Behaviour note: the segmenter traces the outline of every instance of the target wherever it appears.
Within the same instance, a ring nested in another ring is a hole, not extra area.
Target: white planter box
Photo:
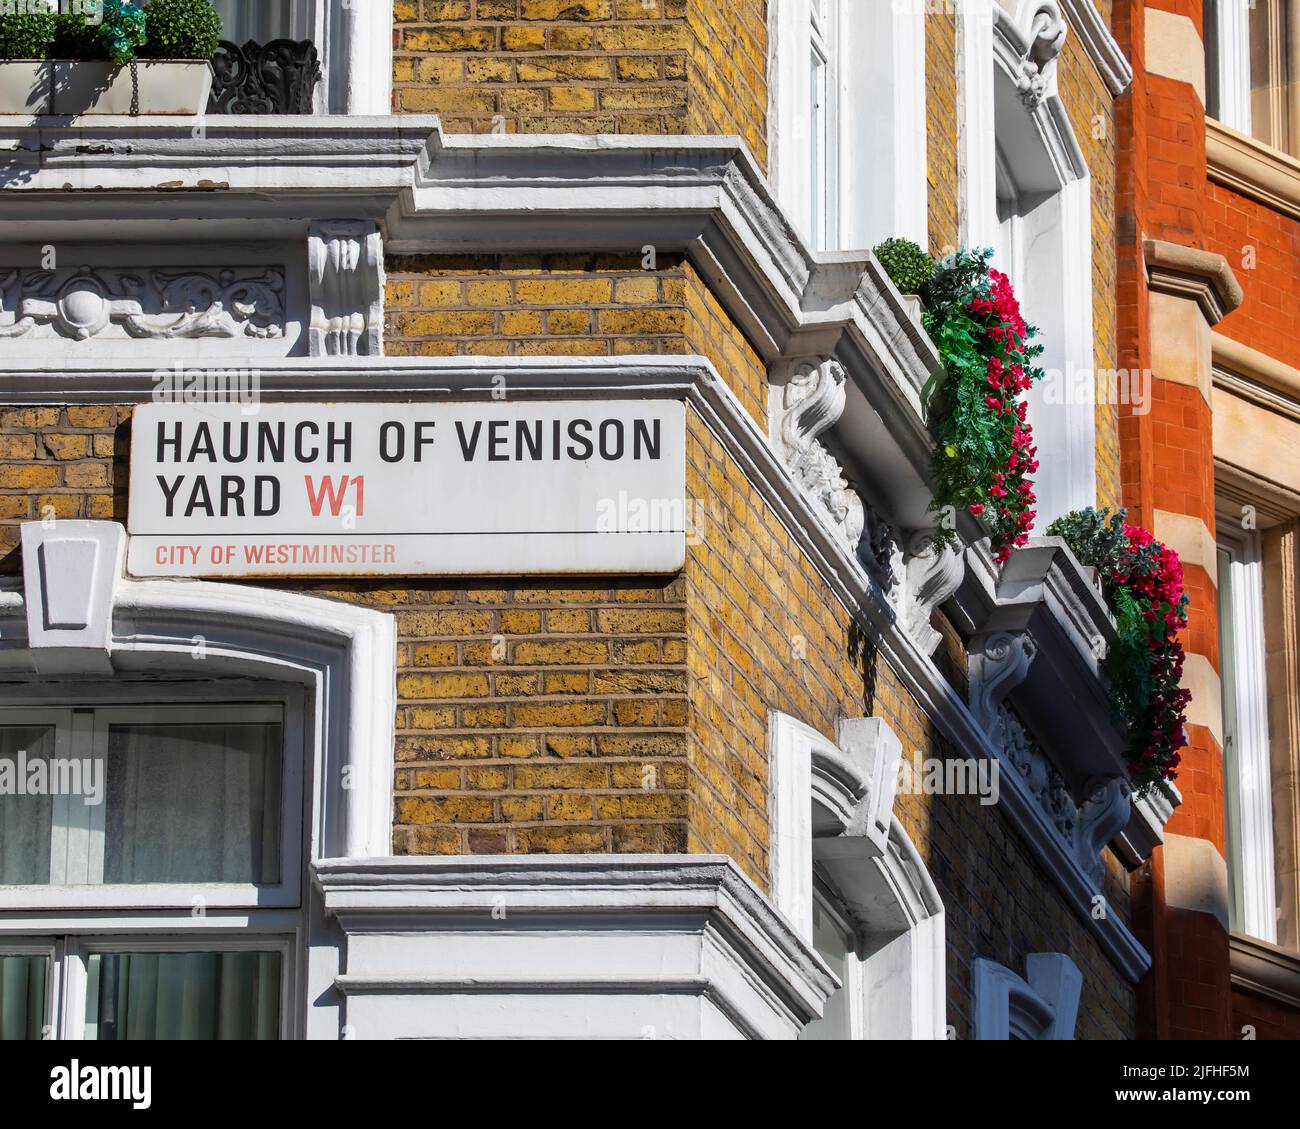
[[[109,62],[53,60],[54,86],[51,112],[57,115],[127,115],[131,113],[133,88],[132,69],[129,64],[120,67]],[[205,60],[142,60],[137,61],[139,113],[143,115],[198,115],[206,110],[212,79],[211,65]]]
[[[32,116],[48,112],[52,63],[45,60],[0,60],[0,114]]]

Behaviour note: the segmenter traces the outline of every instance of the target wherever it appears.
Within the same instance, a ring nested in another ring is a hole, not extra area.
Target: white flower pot
[[[52,63],[46,60],[0,60],[0,114],[36,115],[48,113],[51,76],[53,68]]]
[[[119,66],[109,62],[53,60],[54,84],[51,113],[58,115],[128,115],[132,112],[133,81],[131,64]],[[197,115],[206,111],[212,80],[212,71],[208,60],[141,60],[136,65],[138,80],[138,113],[142,115]]]

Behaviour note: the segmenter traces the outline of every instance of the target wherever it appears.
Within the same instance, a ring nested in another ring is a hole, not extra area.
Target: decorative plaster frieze
[[[1036,801],[1067,849],[1075,850],[1079,813],[1065,781],[1033,739],[1009,705],[1000,706],[1003,748],[1007,758],[1024,779]]]
[[[1056,63],[1068,36],[1068,27],[1057,0],[1022,0],[1014,14],[999,6],[994,7],[995,33],[995,48],[1006,57],[1022,101],[1028,110],[1036,110],[1050,92]]]
[[[308,268],[311,298],[309,345],[311,356],[382,356],[384,273],[382,237],[373,223],[338,220],[315,223],[310,227],[308,242]]]
[[[285,335],[284,269],[228,268],[138,271],[81,266],[77,268],[0,270],[0,338],[61,338],[76,341],[108,336],[155,340],[207,338],[277,338]]]

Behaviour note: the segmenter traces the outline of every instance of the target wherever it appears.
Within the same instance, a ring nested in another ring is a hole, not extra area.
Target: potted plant
[[[873,253],[904,299],[904,304],[912,318],[919,322],[922,314],[922,302],[919,295],[934,273],[935,264],[931,257],[914,242],[900,238],[891,238],[876,246]]]
[[[0,45],[13,41],[0,57],[18,59],[17,52],[43,50],[50,89],[44,106],[39,93],[29,93],[20,105],[14,97],[0,103],[0,112],[70,115],[93,114],[197,115],[206,108],[212,81],[211,58],[216,49],[222,21],[209,0],[153,0],[145,8],[124,0],[74,0],[59,14],[30,11],[33,0],[27,0],[22,12],[0,16]],[[17,90],[24,78],[15,73],[11,86]]]
[[[55,33],[56,13],[52,10],[29,9],[0,14],[0,113],[29,115],[47,112],[50,92],[51,67],[48,61]]]

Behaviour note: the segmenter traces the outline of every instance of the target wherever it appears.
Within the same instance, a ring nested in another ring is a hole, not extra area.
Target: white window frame
[[[1026,976],[1022,977],[1000,963],[977,957],[972,962],[972,1037],[978,1041],[1021,1040],[1026,1041],[1074,1041],[1083,976],[1072,960],[1062,953],[1032,953],[1026,957]]]
[[[1221,678],[1224,692],[1225,802],[1227,809],[1226,860],[1230,877],[1231,927],[1260,940],[1276,943],[1278,910],[1275,880],[1275,847],[1272,810],[1272,778],[1266,662],[1262,544],[1259,532],[1240,530],[1239,516],[1224,515],[1217,520],[1219,552],[1229,557],[1227,575],[1220,561],[1218,583],[1231,611],[1231,655],[1221,654]]]
[[[355,0],[347,5],[334,0],[288,0],[294,39],[310,39],[316,45],[322,70],[322,81],[316,86],[314,110],[315,114],[391,115],[393,9],[392,0]]]
[[[301,904],[303,885],[303,775],[306,752],[304,732],[305,699],[300,687],[242,681],[195,683],[84,684],[70,691],[68,686],[24,687],[25,705],[18,707],[0,707],[0,723],[32,724],[32,719],[85,706],[102,710],[104,718],[133,716],[132,709],[174,706],[215,708],[220,704],[273,704],[283,707],[283,745],[281,759],[281,812],[280,881],[274,884],[224,883],[135,884],[56,884],[0,888],[0,910],[87,912],[110,909],[193,909],[197,897],[209,908],[293,907]],[[103,817],[103,807],[82,807]],[[130,706],[117,705],[126,697],[137,698]],[[36,705],[37,700],[48,697],[48,704]],[[58,755],[70,755],[66,747],[61,752],[56,744]]]
[[[809,945],[813,944],[813,901],[833,904],[843,920],[854,919],[857,952],[851,961],[848,988],[856,1038],[944,1039],[946,1035],[945,918],[942,902],[924,863],[892,809],[902,749],[898,739],[882,718],[852,718],[840,723],[838,744],[791,715],[773,711],[769,716],[771,883],[774,904]]]
[[[1250,50],[1250,12],[1255,0],[1211,0],[1212,22],[1205,30],[1209,57],[1206,64],[1213,70],[1214,87],[1217,97],[1216,120],[1249,137],[1252,129],[1252,104]]]
[[[0,957],[19,956],[44,957],[47,961],[44,1008],[41,1026],[43,1040],[54,1038],[57,1029],[56,1016],[57,1002],[61,997],[62,986],[60,980],[62,968],[59,959],[60,947],[58,942],[48,937],[37,937],[29,938],[0,936]]]
[[[29,522],[21,526],[22,579],[0,582],[0,674],[8,696],[17,684],[34,700],[53,701],[76,678],[80,699],[97,679],[112,701],[174,692],[182,671],[244,701],[252,686],[292,686],[303,695],[302,863],[314,869],[321,860],[388,858],[392,851],[392,791],[396,709],[396,616],[342,601],[244,584],[132,579],[125,576],[126,531],[116,522],[64,520],[55,523]],[[0,940],[119,934],[143,939],[181,934],[210,949],[227,935],[283,936],[294,941],[295,964],[292,996],[283,1003],[292,1018],[291,1036],[335,1040],[343,1035],[344,998],[336,981],[344,966],[344,939],[336,924],[325,919],[320,888],[303,874],[299,904],[291,907],[198,905],[115,907],[82,913],[82,907],[20,908],[0,912]],[[50,606],[66,606],[74,592],[81,626],[51,627]]]
[[[1024,104],[1016,82],[1020,62],[1006,28],[1033,10],[1022,3],[1014,16],[992,0],[970,0],[959,9],[959,105],[960,239],[967,248],[1009,248],[1012,262],[996,256],[992,265],[1010,276],[1027,322],[1039,326],[1046,379],[1026,395],[1041,469],[1034,477],[1038,531],[1068,512],[1096,504],[1096,396],[1091,175],[1058,92],[1055,62],[1044,64],[1044,93],[1034,106]],[[1016,201],[1016,212],[1004,216],[999,197]]]
[[[827,915],[839,931],[850,940],[846,963],[846,977],[837,992],[844,994],[849,1022],[849,1039],[856,1041],[868,1038],[868,979],[864,963],[856,951],[856,931],[843,906],[842,901],[824,874],[814,865],[813,886],[813,906]]]
[[[45,956],[49,960],[42,1030],[46,1039],[84,1041],[90,957],[105,954],[277,952],[280,956],[279,1019],[278,1039],[290,1039],[298,1035],[297,1012],[299,932],[281,927],[260,931],[255,925],[237,932],[189,931],[169,934],[95,933],[10,938],[0,941],[0,955],[22,955]]]
[[[928,207],[925,62],[925,18],[914,6],[847,0],[774,0],[770,6],[769,105],[771,180],[778,198],[812,251],[868,250],[889,237],[906,237],[925,247],[928,242]],[[826,106],[820,180],[821,207],[814,204],[816,139],[812,102],[814,49],[827,58]],[[818,4],[824,5],[825,19],[817,20]]]

